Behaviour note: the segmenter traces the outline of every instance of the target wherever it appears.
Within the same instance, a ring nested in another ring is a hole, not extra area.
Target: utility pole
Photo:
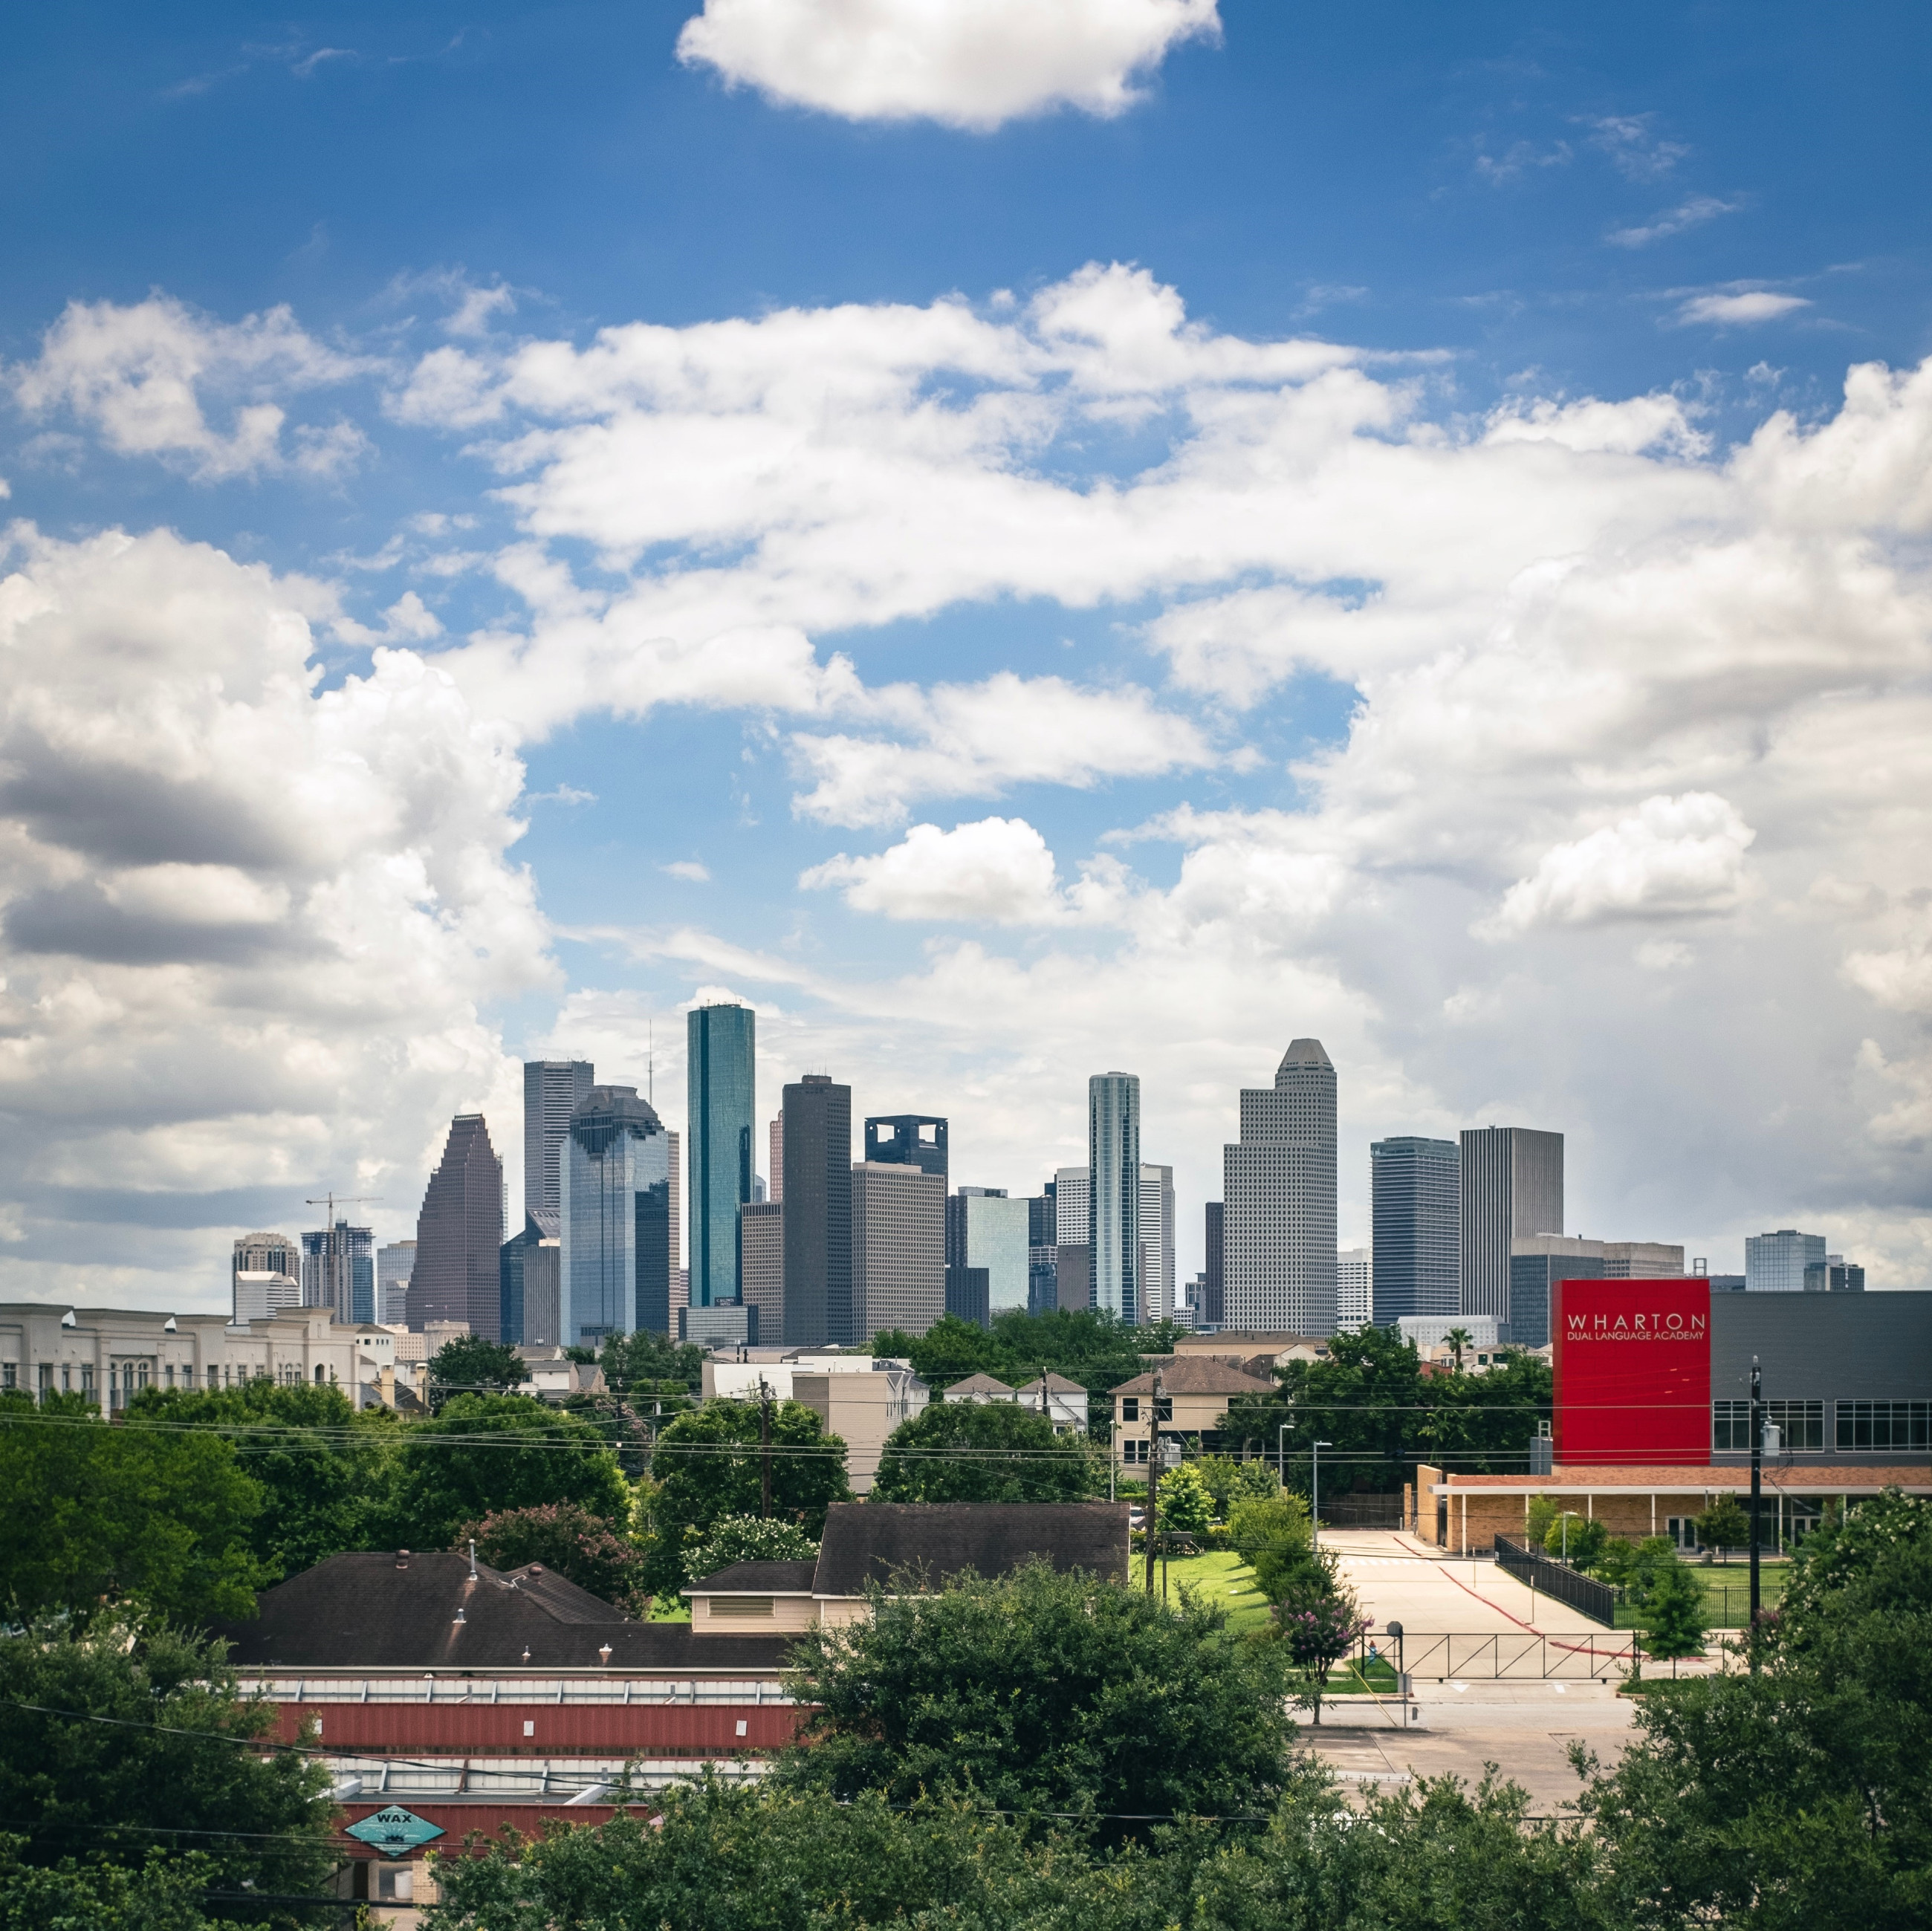
[[[761,1519],[769,1519],[771,1514],[772,1467],[770,1426],[771,1399],[768,1385],[761,1374],[760,1379],[761,1466]]]
[[[322,1198],[307,1198],[305,1204],[324,1204],[327,1211],[322,1258],[324,1265],[329,1303],[332,1309],[347,1306],[352,1319],[352,1296],[344,1292],[341,1275],[345,1255],[337,1234],[335,1209],[339,1202],[331,1190]],[[342,1197],[339,1204],[378,1204],[382,1196]],[[380,1309],[372,1306],[372,1319],[380,1313]]]
[[[1333,1448],[1332,1442],[1318,1441],[1313,1444],[1311,1507],[1311,1554],[1318,1551],[1318,1459],[1321,1449],[1326,1447]]]
[[[1157,1492],[1161,1464],[1161,1453],[1159,1431],[1162,1381],[1158,1368],[1153,1372],[1150,1428],[1150,1453],[1145,1535],[1145,1588],[1150,1597],[1154,1594],[1155,1558],[1158,1532]]]
[[[1760,1535],[1763,1414],[1761,1372],[1759,1357],[1753,1356],[1750,1379],[1750,1543],[1749,1558],[1749,1637],[1751,1671],[1755,1673],[1758,1667],[1757,1639],[1760,1603]]]

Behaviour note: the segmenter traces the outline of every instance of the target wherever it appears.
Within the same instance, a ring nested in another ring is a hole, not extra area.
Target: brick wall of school
[[[1497,1534],[1523,1534],[1529,1502],[1538,1490],[1531,1486],[1501,1492],[1461,1490],[1451,1483],[1446,1496],[1432,1492],[1444,1479],[1441,1471],[1425,1466],[1418,1471],[1417,1529],[1420,1539],[1456,1553],[1492,1551]],[[1738,1493],[1733,1484],[1720,1481],[1707,1489],[1638,1489],[1627,1493],[1552,1497],[1562,1508],[1574,1508],[1580,1516],[1601,1521],[1612,1534],[1633,1540],[1665,1532],[1668,1519],[1704,1513],[1720,1492]]]

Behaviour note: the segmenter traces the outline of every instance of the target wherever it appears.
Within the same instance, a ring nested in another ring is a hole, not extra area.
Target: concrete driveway
[[[1321,1547],[1340,1558],[1341,1572],[1379,1630],[1399,1619],[1409,1633],[1521,1632],[1554,1635],[1592,1634],[1619,1645],[1628,1636],[1615,1636],[1589,1618],[1518,1582],[1488,1560],[1446,1557],[1402,1532],[1328,1528],[1321,1534]]]

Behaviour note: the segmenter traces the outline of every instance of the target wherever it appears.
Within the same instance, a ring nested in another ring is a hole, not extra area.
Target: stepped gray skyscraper
[[[1230,1330],[1324,1336],[1335,1333],[1337,1320],[1337,1156],[1336,1079],[1334,1067],[1319,1041],[1304,1037],[1290,1043],[1270,1087],[1240,1090],[1240,1141],[1224,1147],[1223,1252],[1225,1318]]]

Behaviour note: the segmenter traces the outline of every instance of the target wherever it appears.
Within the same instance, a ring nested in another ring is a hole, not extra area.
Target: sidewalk
[[[1379,1630],[1399,1620],[1411,1634],[1517,1631],[1551,1635],[1606,1634],[1602,1626],[1577,1610],[1529,1589],[1486,1559],[1443,1555],[1401,1531],[1331,1529],[1322,1534],[1322,1547],[1339,1558],[1341,1573]]]

